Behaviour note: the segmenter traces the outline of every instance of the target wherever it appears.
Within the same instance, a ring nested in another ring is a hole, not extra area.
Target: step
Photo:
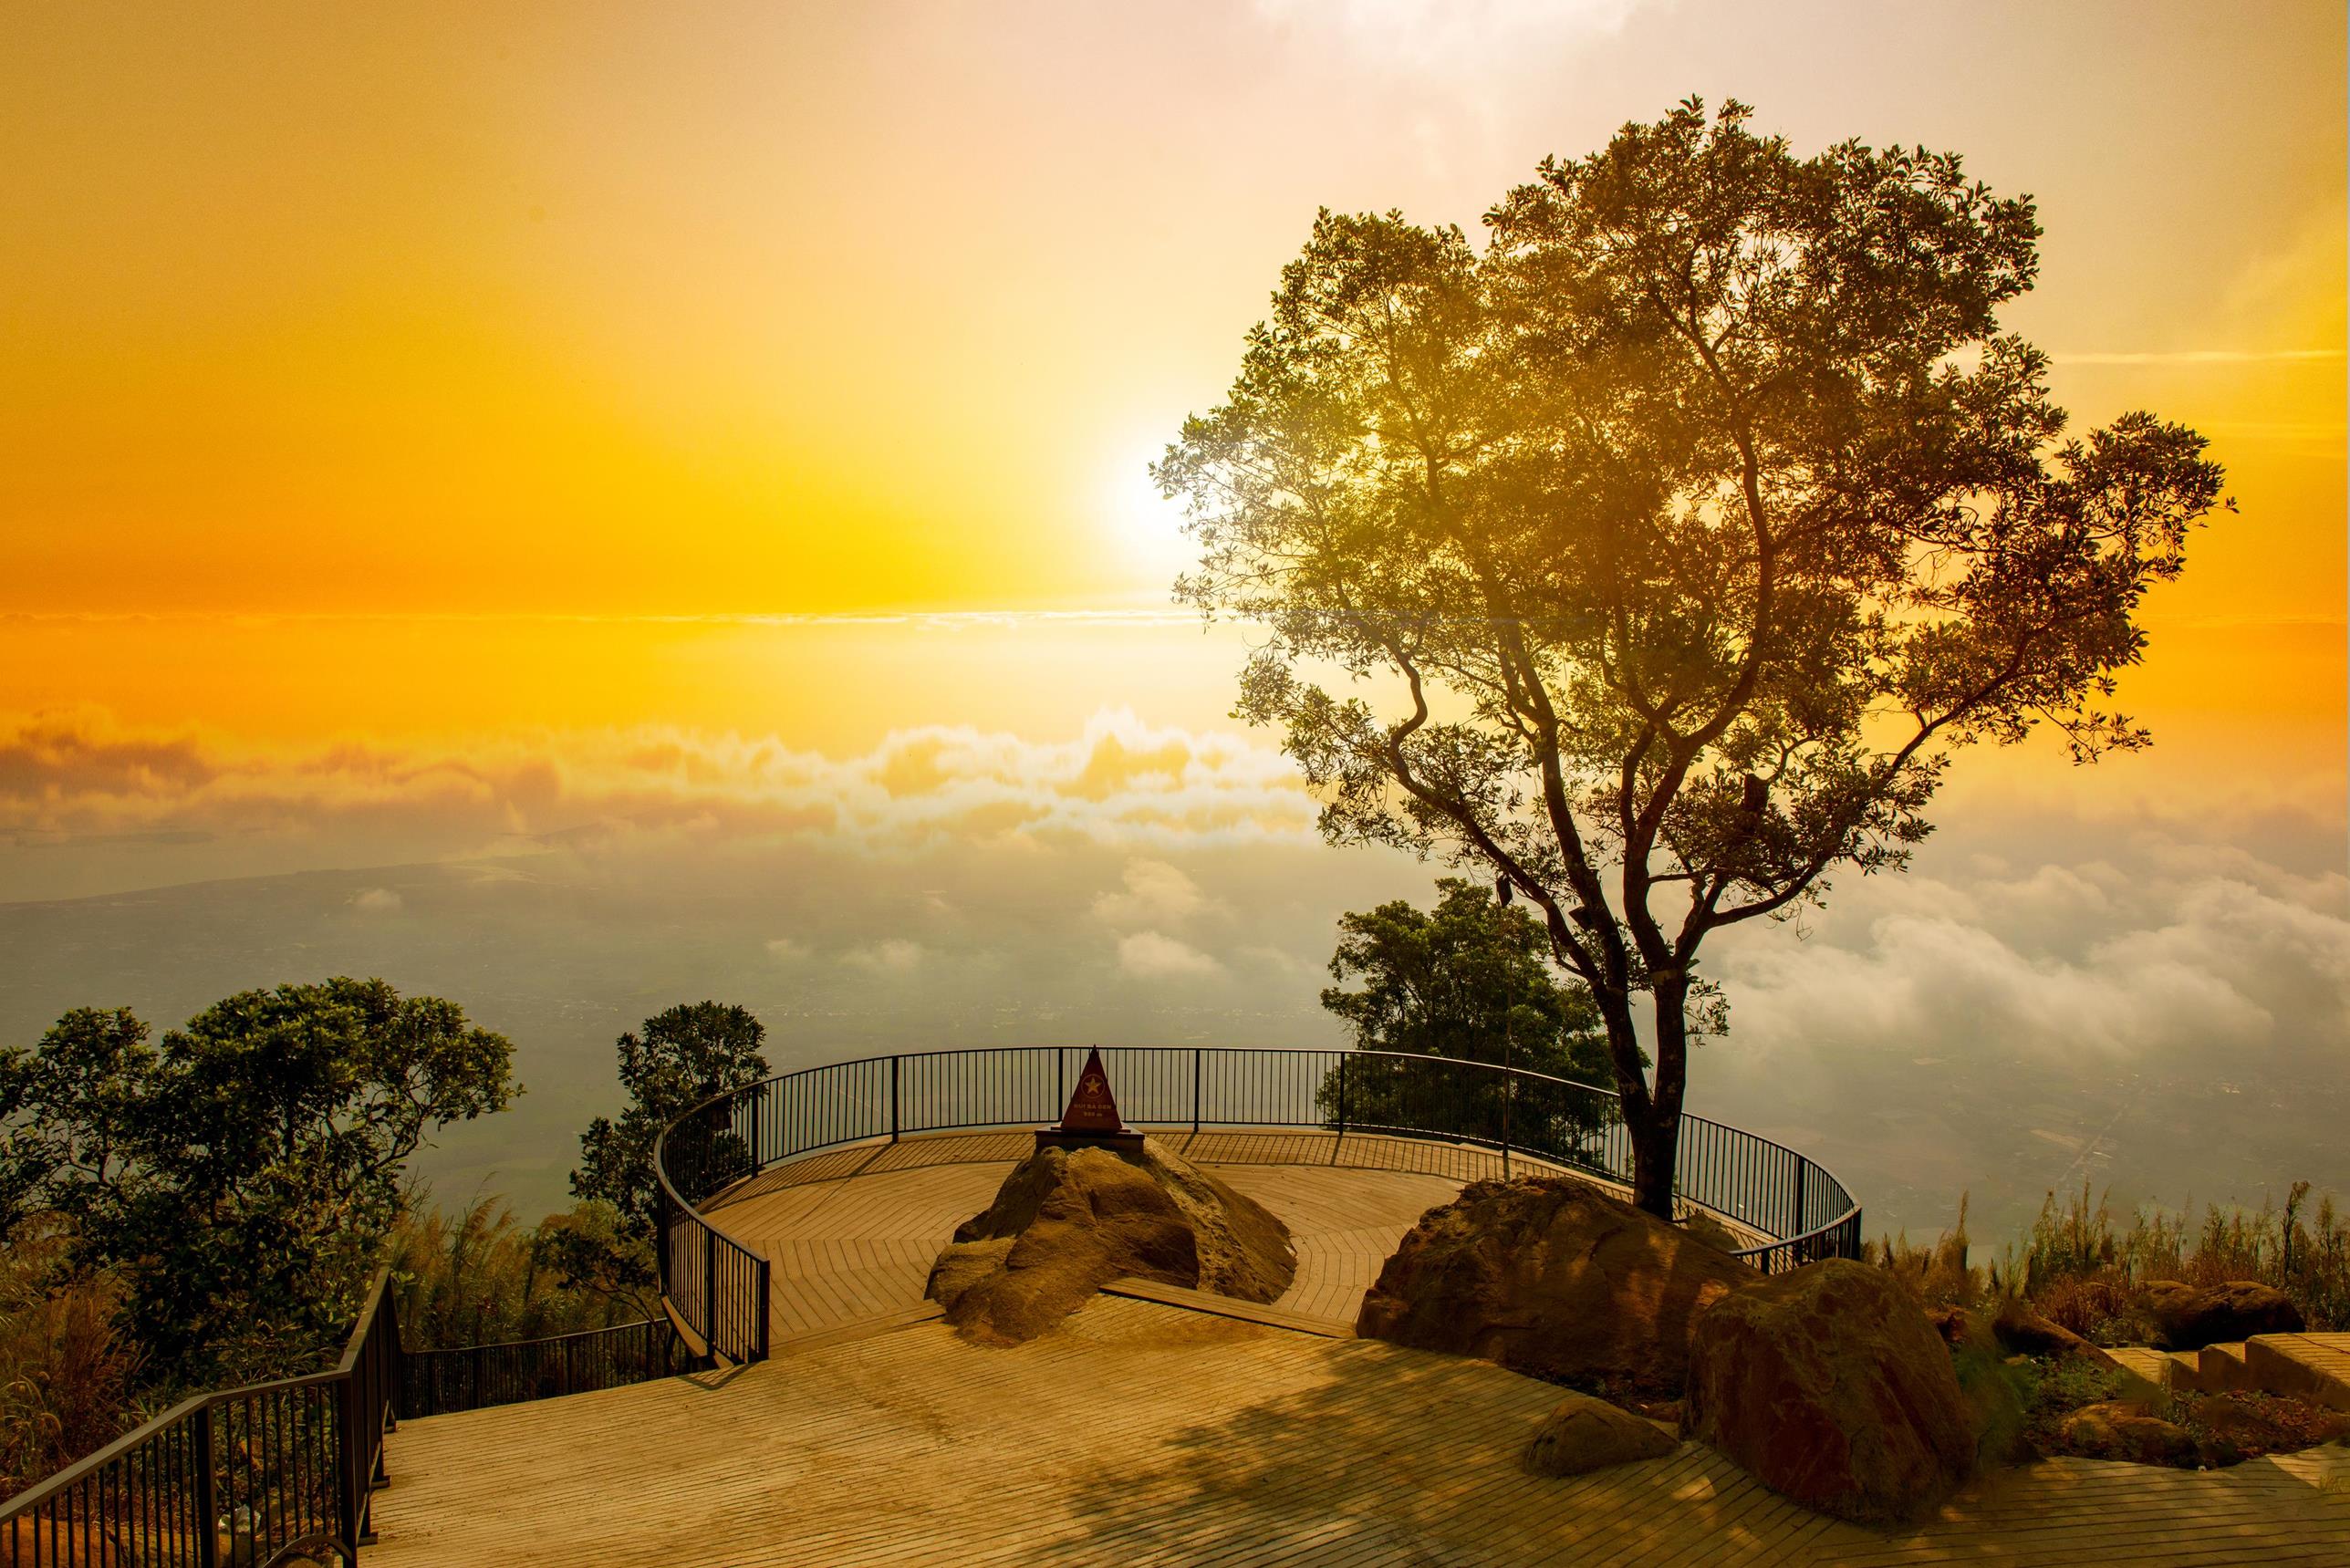
[[[1105,1294],[1132,1298],[1282,1329],[1331,1338],[1354,1338],[1353,1324],[1299,1314],[1194,1289],[1174,1286],[1133,1277],[1124,1277],[1100,1287]]]
[[[2350,1334],[2258,1334],[2243,1346],[2245,1367],[2255,1386],[2269,1392],[2297,1397],[2340,1410],[2350,1411]]]
[[[2109,1347],[2107,1355],[2127,1371],[2158,1386],[2173,1386],[2175,1382],[2170,1357],[2167,1353],[2147,1346]]]
[[[2196,1385],[2197,1390],[2205,1393],[2251,1391],[2258,1386],[2246,1366],[2246,1349],[2243,1342],[2226,1342],[2203,1346],[2198,1354]]]

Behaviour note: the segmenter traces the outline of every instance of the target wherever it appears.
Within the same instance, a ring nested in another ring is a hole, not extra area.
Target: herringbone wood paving
[[[957,1225],[983,1209],[1012,1166],[1035,1147],[1028,1130],[942,1135],[839,1150],[784,1165],[742,1185],[708,1208],[716,1224],[772,1261],[771,1340],[822,1333],[920,1303],[932,1262]],[[1152,1136],[1277,1214],[1290,1227],[1300,1265],[1294,1284],[1276,1304],[1288,1311],[1351,1323],[1370,1283],[1400,1237],[1426,1209],[1450,1201],[1465,1181],[1503,1174],[1503,1160],[1493,1151],[1423,1140],[1313,1131],[1177,1131]],[[1522,1173],[1539,1165],[1515,1156],[1511,1167]]]
[[[2046,1463],[1971,1488],[1922,1529],[1879,1532],[1819,1518],[1777,1498],[1700,1446],[1566,1482],[1525,1476],[1516,1456],[1556,1391],[1483,1363],[1288,1331],[1105,1294],[1057,1333],[1010,1351],[969,1346],[937,1322],[798,1348],[742,1371],[407,1423],[390,1440],[390,1487],[376,1495],[379,1568],[649,1565],[1161,1563],[1472,1564],[1568,1562],[1661,1565],[1711,1563],[2222,1564],[2344,1563],[2350,1540],[2350,1453],[2337,1448],[2203,1474],[2074,1460]]]

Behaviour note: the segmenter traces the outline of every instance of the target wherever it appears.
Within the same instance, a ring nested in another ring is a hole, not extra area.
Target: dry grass
[[[536,1229],[522,1229],[502,1198],[478,1198],[452,1210],[439,1208],[414,1193],[388,1241],[403,1340],[411,1348],[490,1344],[539,1337],[636,1321],[647,1315],[639,1303],[567,1288],[548,1254],[546,1235],[573,1217],[556,1215]]]
[[[109,1442],[138,1418],[130,1400],[139,1358],[115,1327],[124,1287],[110,1272],[68,1270],[63,1236],[19,1234],[0,1250],[0,1499],[15,1493]]]
[[[1929,1244],[1912,1244],[1904,1234],[1871,1243],[1866,1252],[1929,1306],[1971,1306],[2021,1293],[2043,1314],[2076,1333],[2111,1344],[2145,1337],[2134,1304],[2138,1290],[2149,1279],[2176,1279],[2197,1284],[2256,1279],[2293,1297],[2313,1331],[2350,1328],[2350,1220],[2327,1195],[2311,1205],[2309,1183],[2295,1183],[2282,1208],[2266,1201],[2257,1210],[2208,1206],[2197,1224],[2192,1212],[2142,1209],[2121,1224],[2106,1200],[2085,1187],[2062,1199],[2049,1192],[2029,1235],[1993,1262],[1970,1262],[1963,1196],[1956,1225]]]

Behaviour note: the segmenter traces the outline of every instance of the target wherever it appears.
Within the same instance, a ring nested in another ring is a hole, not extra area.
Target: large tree
[[[1549,161],[1487,214],[1488,244],[1388,216],[1322,214],[1253,331],[1227,402],[1189,421],[1154,474],[1186,503],[1202,557],[1178,597],[1264,628],[1242,676],[1239,715],[1286,730],[1286,748],[1325,799],[1320,826],[1331,842],[1388,844],[1491,868],[1541,911],[1555,960],[1591,988],[1634,1146],[1637,1201],[1669,1213],[1690,1051],[1724,1015],[1698,956],[1711,932],[1819,901],[1835,868],[1898,869],[1929,827],[1923,815],[1954,751],[2053,726],[2079,762],[2148,741],[2108,700],[2146,644],[2134,616],[2147,587],[2179,574],[2188,531],[2218,504],[2221,475],[2196,432],[2141,412],[2069,438],[2039,350],[1999,327],[1997,310],[2030,287],[2037,265],[2034,207],[1964,179],[1957,155],[1846,142],[1807,159],[1749,129],[1750,109],[1688,102],[1578,161]]]
[[[77,1009],[64,1015],[33,1049],[0,1048],[0,1224],[62,1232],[77,1262],[119,1268],[130,1282],[125,1319],[159,1381],[189,1383],[224,1376],[276,1375],[329,1346],[348,1323],[400,1207],[404,1164],[438,1128],[504,1108],[513,1095],[510,1042],[469,1023],[458,1005],[432,996],[402,997],[382,980],[338,979],[239,993],[215,1003],[151,1045],[147,1026],[127,1009]]]

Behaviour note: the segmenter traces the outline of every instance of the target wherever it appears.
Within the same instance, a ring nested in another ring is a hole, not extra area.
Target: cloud
[[[372,888],[360,892],[353,901],[355,909],[367,913],[387,913],[397,912],[402,908],[404,900],[397,890],[382,888]]]
[[[2350,1041],[2350,877],[2278,865],[2239,845],[2196,841],[2144,823],[2124,835],[2106,827],[2074,858],[2033,859],[2013,826],[1977,821],[1908,876],[1848,879],[1807,940],[1784,928],[1749,929],[1717,943],[1710,962],[1732,1001],[1731,1045],[1742,1056],[1765,1058],[1888,1050],[1963,1060],[1992,1052],[2058,1063],[2176,1067],[2199,1061],[2336,1062]]]
[[[794,749],[779,737],[653,727],[495,736],[452,745],[359,741],[296,751],[235,744],[192,732],[133,730],[92,709],[0,717],[0,846],[50,849],[168,843],[180,846],[186,875],[250,874],[256,844],[278,856],[265,869],[414,859],[443,859],[643,836],[798,836],[895,853],[945,840],[1072,836],[1158,852],[1200,841],[1314,843],[1315,805],[1289,761],[1249,737],[1148,725],[1127,711],[1097,712],[1075,736],[1055,742],[950,726],[895,732],[868,753],[841,759]],[[63,868],[54,856],[24,880],[53,888]]]
[[[1222,966],[1212,957],[1180,940],[1152,929],[1127,934],[1118,943],[1118,965],[1124,972],[1139,978],[1151,980],[1203,978],[1222,972]]]
[[[781,962],[797,962],[808,957],[810,950],[806,943],[789,937],[778,937],[765,941],[764,950],[772,957]]]
[[[918,943],[903,939],[893,938],[847,950],[841,955],[841,961],[844,965],[877,975],[899,976],[910,975],[922,965],[926,950]]]
[[[2270,350],[2220,348],[2155,351],[2062,353],[2051,355],[2054,363],[2064,365],[2114,365],[2118,366],[2284,363],[2340,361],[2345,357],[2344,348],[2270,349]]]
[[[1139,859],[1128,861],[1122,872],[1125,892],[1100,894],[1092,904],[1094,917],[1113,927],[1125,928],[1178,923],[1217,908],[1187,873],[1162,859]]]

